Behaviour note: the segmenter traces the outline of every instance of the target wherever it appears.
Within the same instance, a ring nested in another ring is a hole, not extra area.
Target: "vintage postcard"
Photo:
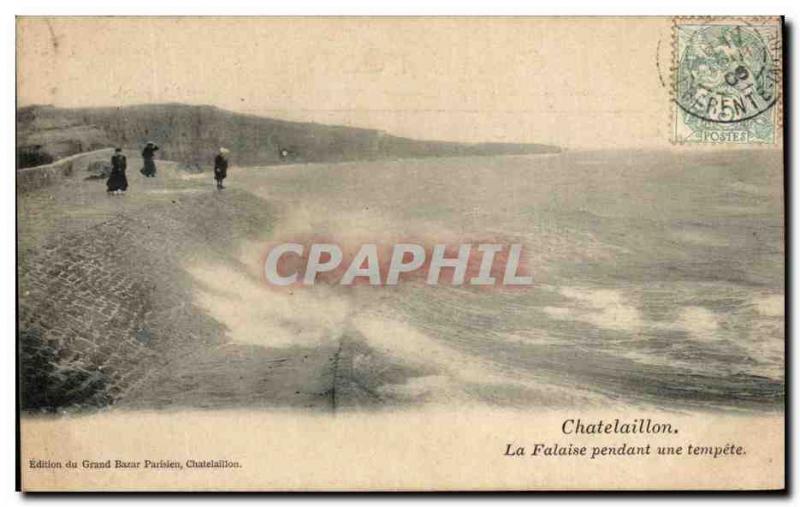
[[[783,20],[779,17],[677,17],[618,17],[21,17],[17,19],[17,242],[20,465],[22,491],[390,491],[779,490],[785,489],[785,270]]]

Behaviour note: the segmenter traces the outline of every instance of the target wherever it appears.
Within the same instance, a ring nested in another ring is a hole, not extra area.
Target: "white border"
[[[110,0],[71,1],[45,0],[3,2],[0,20],[0,56],[5,75],[0,81],[2,88],[2,118],[7,128],[1,144],[8,178],[0,188],[0,230],[4,236],[0,246],[1,281],[0,286],[0,321],[3,327],[2,339],[4,344],[0,369],[3,373],[0,394],[0,464],[0,493],[5,505],[16,505],[25,501],[21,495],[14,493],[15,421],[14,389],[15,355],[15,230],[14,145],[15,77],[14,73],[15,15],[459,15],[463,16],[486,15],[668,15],[718,14],[723,15],[785,15],[792,25],[792,41],[787,53],[794,58],[800,23],[800,3],[795,0],[728,0],[724,2],[704,2],[681,0],[666,2],[642,2],[630,1],[600,2],[561,0],[556,2],[526,3],[503,0],[456,0],[452,1],[408,0],[381,3],[363,0],[295,0],[279,2],[259,2],[240,0],[186,2],[157,0],[116,1]],[[659,503],[690,505],[706,501],[719,502],[754,503],[771,500],[762,498],[718,498],[681,496],[658,499]],[[177,498],[72,497],[67,500],[73,502],[98,501],[120,501],[157,507]],[[370,503],[389,501],[425,505],[438,500],[454,501],[454,497],[412,498],[365,497],[359,500]],[[594,498],[589,496],[551,498],[536,496],[522,499],[540,504],[573,504]],[[233,502],[243,497],[185,497],[182,502]],[[249,498],[256,501],[304,503],[319,500],[320,497],[290,498]],[[786,110],[787,124],[793,116],[798,81],[791,72],[791,110]],[[792,484],[798,488],[797,438],[793,438],[794,462]],[[795,371],[798,367],[798,343],[794,342],[792,360]],[[66,500],[57,497],[37,498],[36,503],[47,503]],[[620,498],[603,496],[598,499],[606,503],[619,503]],[[790,145],[797,151],[797,129],[794,127]],[[471,502],[482,503],[494,501],[486,497],[474,497]],[[790,312],[796,317],[800,303],[796,298]],[[797,196],[797,177],[792,184],[792,195]],[[797,268],[792,277],[792,286],[797,286]],[[791,223],[797,224],[797,213],[792,213]],[[798,410],[796,404],[791,400],[793,414]],[[796,240],[791,247],[796,256]],[[795,156],[790,167],[796,168]],[[350,497],[336,500],[351,501]]]

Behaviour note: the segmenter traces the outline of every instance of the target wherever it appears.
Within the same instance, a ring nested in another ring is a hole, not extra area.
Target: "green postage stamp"
[[[782,77],[782,20],[778,18],[675,18],[673,30],[673,106],[674,143],[730,144],[773,144],[779,141],[782,109],[781,105]]]

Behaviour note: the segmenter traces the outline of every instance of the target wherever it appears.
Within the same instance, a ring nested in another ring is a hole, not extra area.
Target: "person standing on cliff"
[[[230,151],[225,148],[221,147],[214,161],[214,177],[216,181],[217,187],[220,190],[224,188],[223,181],[227,177],[228,161],[227,155]]]
[[[155,177],[156,171],[156,166],[154,162],[154,157],[155,153],[159,148],[156,144],[152,142],[148,142],[142,152],[142,156],[144,161],[144,166],[140,172],[147,177]]]
[[[123,193],[126,191],[128,184],[126,176],[127,161],[125,155],[122,154],[122,150],[118,147],[111,159],[112,168],[107,183],[107,191],[116,194]]]

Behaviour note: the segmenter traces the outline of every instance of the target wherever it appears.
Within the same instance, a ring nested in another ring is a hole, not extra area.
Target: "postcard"
[[[786,373],[783,19],[779,17],[677,17],[17,17],[17,330],[21,489],[26,492],[145,491],[561,491],[784,490]]]

